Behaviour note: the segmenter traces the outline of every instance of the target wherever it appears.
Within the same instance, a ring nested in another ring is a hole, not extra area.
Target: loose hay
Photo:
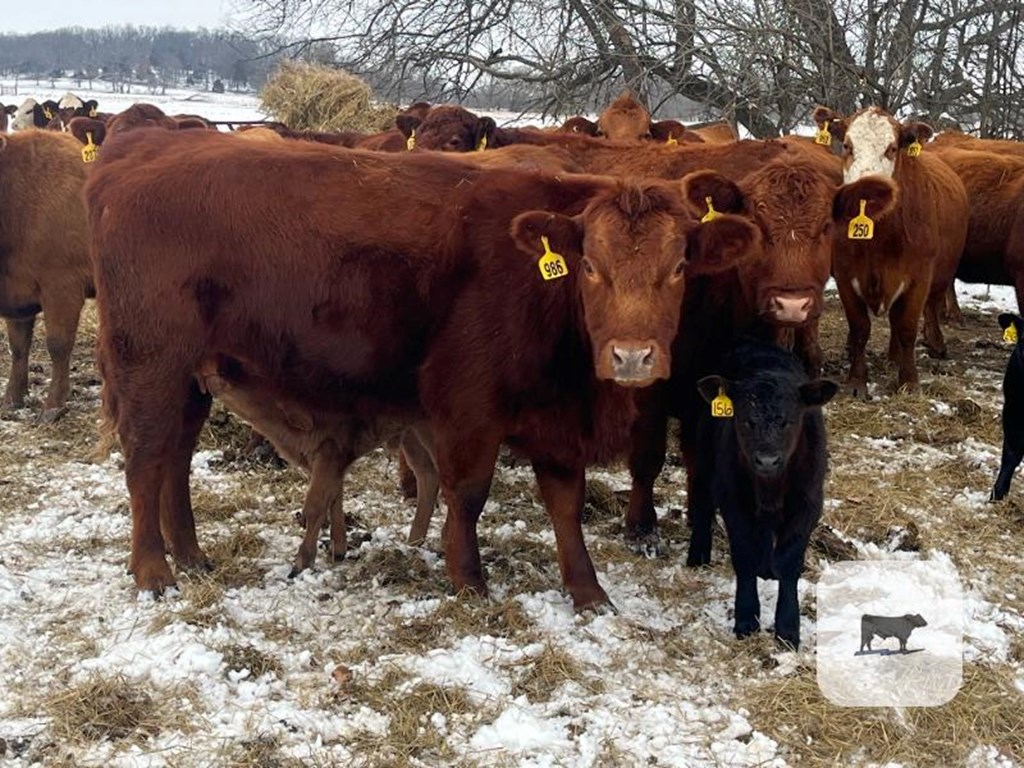
[[[744,705],[749,711],[752,725],[785,747],[791,758],[799,754],[801,765],[828,766],[870,761],[877,764],[898,763],[918,765],[962,765],[971,751],[979,746],[994,746],[1011,760],[1024,760],[1024,711],[1010,672],[981,665],[965,665],[963,686],[953,700],[943,706],[896,709],[839,707],[832,704],[820,693],[813,670],[755,687],[747,691]]]
[[[53,737],[70,742],[133,739],[140,741],[157,734],[165,727],[181,727],[178,718],[167,719],[168,715],[148,691],[122,676],[106,677],[95,673],[85,681],[54,696],[46,703],[45,712],[51,719],[51,728]]]
[[[260,97],[266,113],[295,130],[379,132],[395,126],[396,107],[374,104],[371,88],[365,81],[342,70],[293,61],[285,61],[263,87]]]
[[[520,670],[513,685],[512,696],[517,697],[524,694],[531,703],[548,702],[556,690],[566,683],[575,682],[593,694],[602,693],[604,689],[602,681],[585,674],[581,666],[573,656],[548,642],[540,653],[513,665]]]

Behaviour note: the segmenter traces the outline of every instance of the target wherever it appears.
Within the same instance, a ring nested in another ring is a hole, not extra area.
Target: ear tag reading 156
[[[679,142],[675,137],[670,135],[665,142],[666,146],[677,146]]]
[[[87,142],[83,147],[81,151],[82,161],[85,163],[93,163],[97,158],[98,146],[93,143],[93,132],[86,132]]]
[[[848,239],[855,240],[869,240],[873,238],[874,221],[866,215],[866,200],[860,199],[860,213],[850,221],[848,229]]]
[[[1018,340],[1018,333],[1015,325],[1011,323],[1005,330],[1003,336],[1004,343],[1016,344]]]
[[[711,413],[714,418],[732,418],[734,414],[733,402],[725,393],[724,388],[720,387],[719,393],[711,402]]]
[[[480,139],[476,147],[476,151],[483,151],[487,148],[488,144],[487,136],[485,135],[480,138]]]
[[[707,213],[701,218],[701,223],[707,223],[717,218],[722,215],[714,209],[713,204],[712,196],[706,196],[705,199],[708,209]]]
[[[815,139],[815,143],[819,145],[830,146],[832,142],[832,136],[827,127],[827,123],[823,123],[820,127]]]
[[[907,148],[907,155],[910,157],[919,157],[922,151],[922,146],[919,141],[915,139]]]
[[[544,253],[537,263],[544,280],[547,281],[562,278],[568,276],[568,270],[566,262],[563,256],[550,250],[548,236],[541,236],[541,242],[544,249]]]
[[[414,128],[407,139],[406,144],[406,151],[412,151],[415,147],[416,143],[415,132]]]

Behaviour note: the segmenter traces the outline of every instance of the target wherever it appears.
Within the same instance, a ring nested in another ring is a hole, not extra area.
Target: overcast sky
[[[228,26],[230,0],[6,0],[0,13],[0,32],[30,32],[76,26],[96,28],[111,25],[126,25],[168,26],[191,29],[202,26],[209,28]]]

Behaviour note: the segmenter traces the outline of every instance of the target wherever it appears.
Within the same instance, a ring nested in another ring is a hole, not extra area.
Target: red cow
[[[665,120],[654,122],[646,108],[629,92],[624,92],[603,111],[595,123],[580,116],[572,118],[562,126],[561,131],[578,133],[625,142],[636,142],[653,140],[663,142],[669,141],[680,142],[703,143],[703,137],[689,130],[678,120]]]
[[[833,242],[833,270],[849,326],[848,349],[851,365],[847,386],[852,394],[866,396],[867,372],[865,350],[871,327],[870,314],[889,314],[890,330],[889,358],[898,365],[898,386],[916,388],[918,381],[915,344],[923,312],[925,345],[930,355],[944,357],[947,351],[938,318],[955,275],[967,233],[968,203],[963,184],[953,171],[934,155],[921,153],[921,144],[932,136],[931,127],[919,122],[900,123],[879,107],[869,107],[845,119],[822,107],[815,111],[815,123],[830,122],[832,135],[843,142],[844,179],[848,184],[871,175],[893,179],[898,189],[897,204],[888,214],[865,213],[874,222],[871,239],[850,239],[847,232],[837,232]],[[839,194],[836,207],[852,216],[858,214],[859,201],[853,194]],[[869,234],[866,222],[859,234]]]
[[[687,128],[707,143],[714,144],[727,144],[739,140],[739,136],[733,126],[728,121],[713,121],[713,122],[702,124],[691,125]]]
[[[626,450],[637,389],[667,376],[686,276],[728,268],[750,249],[757,233],[746,219],[730,214],[700,226],[693,209],[708,196],[743,200],[728,181],[715,175],[689,183],[645,182],[635,185],[592,176],[553,177],[507,169],[481,169],[427,154],[393,156],[300,143],[247,145],[212,132],[186,138],[175,132],[136,131],[109,141],[86,190],[100,300],[99,359],[104,380],[104,408],[120,434],[133,516],[131,568],[139,588],[158,591],[174,582],[163,553],[167,549],[182,566],[206,563],[195,536],[188,486],[190,455],[211,403],[195,378],[212,364],[230,382],[264,381],[271,394],[313,410],[352,415],[355,429],[373,428],[378,419],[429,419],[448,515],[446,565],[454,587],[486,591],[475,532],[503,440],[530,456],[554,529],[563,581],[577,608],[608,602],[584,545],[580,523],[586,464],[610,459]]]
[[[925,147],[929,150],[937,152],[950,148],[1008,154],[1019,156],[1024,156],[1024,142],[1002,139],[984,139],[961,133],[951,132],[944,132],[935,136]]]
[[[81,310],[87,297],[94,295],[88,248],[88,234],[84,208],[81,198],[86,172],[77,140],[68,135],[39,131],[26,131],[0,137],[0,313],[5,319],[12,360],[10,374],[2,400],[4,406],[22,407],[28,388],[28,361],[36,316],[42,311],[46,320],[46,343],[53,369],[43,415],[48,420],[60,414],[70,391],[70,361]]]
[[[960,177],[967,192],[970,208],[969,226],[964,250],[956,276],[967,282],[1015,286],[1019,310],[1024,307],[1024,156],[947,148],[936,154]]]

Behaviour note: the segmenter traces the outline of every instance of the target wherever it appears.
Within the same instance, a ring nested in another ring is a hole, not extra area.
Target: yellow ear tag
[[[91,132],[86,132],[87,142],[83,147],[81,153],[82,159],[84,163],[93,163],[97,158],[98,146],[93,143],[93,133]]]
[[[701,219],[701,223],[706,223],[714,220],[722,215],[721,213],[716,211],[713,206],[712,196],[706,196],[705,200],[708,207],[708,211]]]
[[[484,151],[487,147],[488,143],[487,136],[485,135],[480,138],[480,139],[476,147],[476,151]]]
[[[44,117],[48,120],[52,120],[54,116],[52,111],[48,108],[43,107],[43,111]]]
[[[1018,340],[1018,333],[1015,326],[1012,322],[1005,330],[1003,336],[1004,343],[1016,344]]]
[[[711,401],[711,413],[714,418],[732,418],[734,414],[733,402],[725,393],[724,388],[720,387],[718,395]]]
[[[855,240],[869,240],[873,238],[874,221],[866,215],[866,200],[860,199],[860,213],[850,221],[848,228],[848,239]]]
[[[555,252],[551,251],[548,236],[541,236],[541,242],[544,249],[544,253],[537,263],[544,280],[547,281],[562,278],[568,276],[568,268],[565,260],[563,256]]]
[[[916,140],[907,146],[907,155],[910,157],[919,157],[922,151],[922,146],[919,141]]]
[[[679,143],[675,137],[670,135],[665,142],[666,146],[677,146]]]
[[[98,114],[97,109],[96,107],[91,107],[89,113],[89,117],[92,118],[96,118],[97,114]]]
[[[411,132],[406,142],[406,150],[411,151],[415,149],[416,143],[415,133],[415,129],[411,131]]]
[[[815,143],[819,145],[830,146],[832,142],[832,136],[827,127],[827,123],[823,123],[820,127],[815,139]]]

